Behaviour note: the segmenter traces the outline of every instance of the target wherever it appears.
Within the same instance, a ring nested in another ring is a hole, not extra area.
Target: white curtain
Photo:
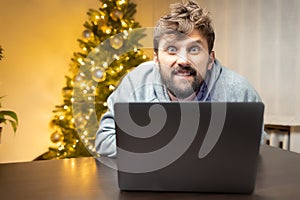
[[[259,92],[265,105],[265,123],[270,124],[300,126],[300,84],[300,63],[299,59],[300,51],[300,0],[197,0],[201,6],[206,8],[210,11],[216,33],[216,38],[215,47],[216,57],[220,60],[222,64],[246,77]],[[136,18],[144,27],[154,26],[159,17],[167,12],[170,3],[177,2],[181,0],[133,0],[138,4]]]
[[[208,9],[211,13],[216,34],[215,50],[217,58],[225,65],[243,75],[250,81],[260,94],[266,107],[265,116],[265,123],[270,124],[300,126],[300,88],[300,63],[299,59],[300,51],[300,13],[299,15],[300,4],[300,0],[198,0],[199,3]]]

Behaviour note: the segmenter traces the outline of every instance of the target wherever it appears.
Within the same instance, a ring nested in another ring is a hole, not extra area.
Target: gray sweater
[[[100,155],[111,157],[116,157],[116,142],[115,129],[114,112],[113,107],[115,102],[157,102],[170,101],[165,85],[162,83],[159,71],[152,60],[144,63],[137,67],[125,76],[115,91],[111,94],[107,100],[108,106],[108,111],[101,117],[100,126],[96,134],[96,138],[95,142],[96,150]],[[200,91],[201,91],[201,98],[198,97],[194,100],[221,102],[256,102],[261,100],[258,94],[255,90],[245,78],[230,70],[224,67],[216,60],[211,70],[207,71],[205,79],[205,84],[202,84]]]

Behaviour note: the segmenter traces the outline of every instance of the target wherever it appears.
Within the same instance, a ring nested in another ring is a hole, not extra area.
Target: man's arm
[[[116,136],[115,125],[114,108],[114,104],[117,102],[127,102],[131,99],[130,96],[131,95],[134,87],[132,85],[130,80],[125,76],[115,91],[108,97],[107,102],[108,108],[107,112],[103,115],[100,121],[100,125],[96,135],[95,145],[97,153],[98,153],[102,156],[112,157],[116,157]]]
[[[105,156],[112,157],[116,157],[116,141],[115,128],[115,124],[113,112],[112,108],[111,106],[111,109],[109,105],[109,110],[105,113],[101,119],[99,128],[96,135],[95,146],[96,146],[96,150],[100,155]],[[110,104],[112,107],[112,102],[110,102]]]
[[[97,153],[98,153],[102,156],[112,157],[116,157],[116,134],[115,127],[114,106],[115,102],[120,101],[128,101],[130,91],[129,87],[130,85],[128,81],[125,77],[115,91],[108,97],[107,102],[108,108],[107,112],[103,115],[100,121],[100,125],[96,135],[95,145]]]

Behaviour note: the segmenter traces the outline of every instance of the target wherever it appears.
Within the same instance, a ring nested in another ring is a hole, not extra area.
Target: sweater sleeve
[[[97,131],[96,136],[95,143],[96,151],[102,156],[112,157],[116,157],[117,153],[115,123],[114,104],[117,102],[142,101],[150,101],[156,98],[156,93],[153,88],[153,74],[154,66],[153,62],[147,62],[142,64],[129,73],[124,77],[119,85],[115,91],[109,96],[107,100],[108,110],[102,117],[100,121],[100,125]]]
[[[96,138],[95,142],[96,150],[101,156],[116,157],[116,145],[115,126],[114,117],[112,107],[113,104],[111,99],[107,100],[111,102],[107,103],[110,104],[109,109],[102,117],[101,119],[99,128],[96,134]]]
[[[118,100],[118,102],[127,101],[130,99],[130,95],[132,87],[131,81],[126,77],[125,76],[121,83],[113,93],[108,97],[107,101],[108,109],[106,113],[101,117],[100,124],[99,128],[96,134],[95,145],[97,153],[98,153],[102,156],[112,157],[116,157],[117,152],[116,143],[115,119],[114,116],[114,105]]]

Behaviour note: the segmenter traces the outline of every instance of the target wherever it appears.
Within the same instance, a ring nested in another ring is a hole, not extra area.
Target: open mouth
[[[194,76],[196,75],[196,71],[193,69],[189,67],[187,68],[182,68],[176,69],[173,71],[173,75],[184,77]]]
[[[191,74],[191,71],[184,70],[180,70],[176,72],[176,75],[181,76],[191,76],[192,72]]]

